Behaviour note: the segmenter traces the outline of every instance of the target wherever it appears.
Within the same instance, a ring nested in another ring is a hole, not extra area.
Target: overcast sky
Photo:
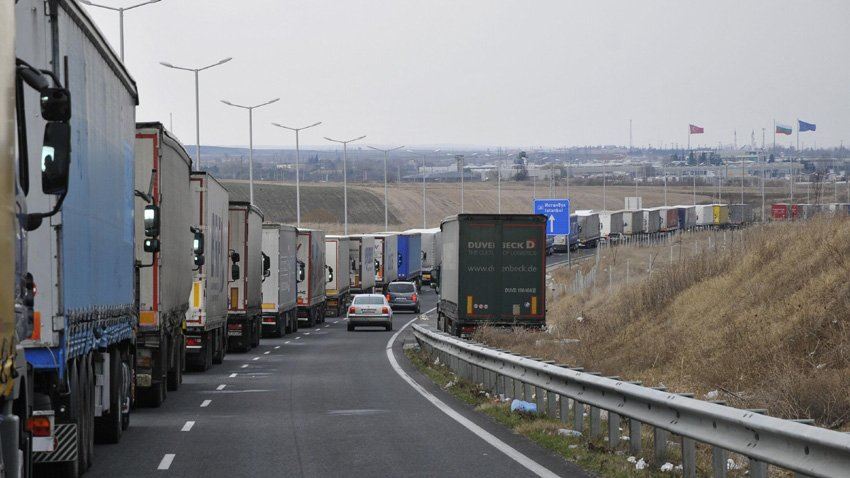
[[[184,142],[194,143],[194,94],[192,73],[163,68],[158,61],[197,67],[232,55],[232,62],[201,73],[201,144],[247,145],[247,112],[220,104],[220,98],[251,105],[279,96],[282,101],[255,112],[254,144],[290,146],[294,136],[269,124],[273,121],[296,125],[324,121],[321,126],[304,133],[303,144],[327,146],[322,136],[347,138],[367,134],[366,144],[533,146],[629,144],[629,119],[633,119],[634,145],[686,143],[689,122],[705,127],[705,135],[693,136],[693,144],[731,143],[736,129],[739,144],[749,143],[752,130],[761,144],[761,128],[767,128],[767,143],[772,143],[772,120],[796,125],[796,119],[817,123],[817,132],[800,135],[808,145],[850,145],[850,1],[732,0],[725,1],[407,0],[166,0],[125,13],[126,62],[141,91],[137,119],[167,121],[172,112],[174,129]],[[87,8],[117,51],[118,13]],[[130,0],[97,0],[113,6],[131,6]],[[794,135],[779,141],[791,145]]]

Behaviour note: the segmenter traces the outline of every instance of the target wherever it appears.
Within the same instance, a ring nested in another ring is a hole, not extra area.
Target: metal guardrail
[[[797,422],[763,415],[764,410],[745,410],[696,399],[659,388],[643,387],[638,383],[603,377],[574,368],[531,359],[464,340],[418,325],[413,325],[414,335],[421,346],[464,378],[483,385],[494,393],[536,402],[539,411],[571,425],[573,429],[584,432],[584,418],[588,415],[590,438],[602,436],[601,409],[608,412],[608,447],[620,446],[620,419],[628,420],[630,453],[636,455],[642,451],[641,427],[645,424],[653,428],[653,454],[656,462],[664,463],[668,450],[669,434],[680,436],[683,473],[685,477],[696,477],[696,443],[712,445],[712,468],[715,477],[725,477],[729,451],[749,458],[749,477],[766,478],[769,464],[796,472],[796,476],[831,477],[850,477],[850,435]]]

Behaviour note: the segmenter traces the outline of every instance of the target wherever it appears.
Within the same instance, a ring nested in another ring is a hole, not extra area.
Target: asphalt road
[[[97,445],[94,463],[87,477],[184,476],[188,477],[281,476],[459,476],[514,477],[535,475],[527,468],[451,418],[411,386],[391,366],[386,347],[393,334],[376,328],[347,332],[345,320],[329,318],[325,324],[277,339],[263,339],[260,347],[245,354],[228,354],[224,363],[204,373],[186,374],[181,390],[170,393],[161,409],[137,409],[131,417],[131,427],[118,445]],[[403,344],[414,342],[408,328],[393,343],[391,352],[405,373],[441,401],[533,462],[560,476],[586,476],[581,470],[524,438],[513,433],[445,393],[412,367],[402,353]],[[414,318],[427,323],[433,320],[399,312],[394,319],[396,331]],[[433,308],[437,299],[433,292],[423,292],[423,311]]]

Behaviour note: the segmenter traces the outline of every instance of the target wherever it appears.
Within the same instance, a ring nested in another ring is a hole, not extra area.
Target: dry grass
[[[677,391],[690,391],[702,396],[713,389],[734,406],[767,407],[772,414],[789,418],[810,417],[828,428],[846,428],[850,422],[850,290],[850,218],[821,218],[806,223],[778,224],[753,228],[723,243],[715,238],[712,249],[706,251],[707,239],[699,235],[703,250],[698,255],[683,254],[671,263],[660,261],[651,276],[608,290],[606,285],[580,294],[566,293],[549,303],[550,335],[524,331],[482,330],[481,340],[524,353],[579,365],[655,385],[662,383]],[[579,339],[579,345],[563,343],[561,339]],[[691,248],[687,243],[681,247],[684,252]],[[554,280],[565,280],[564,272]]]

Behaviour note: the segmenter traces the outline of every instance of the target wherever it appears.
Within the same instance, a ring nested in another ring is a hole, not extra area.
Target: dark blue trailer
[[[422,260],[421,233],[406,232],[398,234],[398,280],[416,282],[418,286],[421,279]]]

